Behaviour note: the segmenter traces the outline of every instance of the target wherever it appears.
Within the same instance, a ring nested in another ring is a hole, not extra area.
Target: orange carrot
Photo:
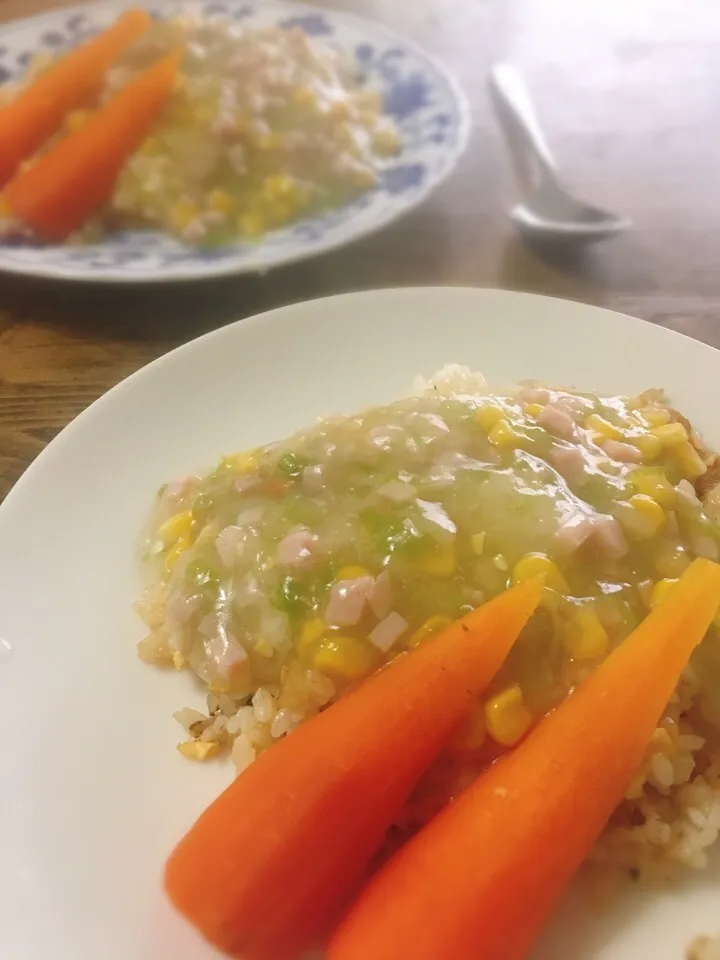
[[[547,716],[520,746],[493,766],[392,858],[362,893],[332,937],[327,960],[395,960],[404,956],[419,960],[520,960],[525,957],[542,925],[619,802],[640,765],[654,729],[693,650],[707,630],[720,601],[720,565],[697,559],[666,599],[555,712]]]
[[[110,196],[123,165],[144,140],[171,92],[177,71],[180,54],[174,53],[162,59],[133,80],[81,128],[63,140],[15,178],[4,190],[5,202],[11,214],[33,229],[43,239],[61,241],[85,222]]]
[[[135,9],[123,13],[112,26],[64,56],[42,73],[7,106],[0,110],[0,186],[4,185],[15,173],[20,163],[31,156],[58,130],[69,111],[86,103],[98,90],[104,74],[111,62],[153,23],[146,11]]]
[[[537,579],[511,589],[448,628],[440,636],[396,660],[259,757],[201,816],[169,858],[165,876],[166,889],[175,906],[215,945],[246,960],[285,960],[293,957],[327,931],[420,776],[496,672],[540,598],[543,583]]]

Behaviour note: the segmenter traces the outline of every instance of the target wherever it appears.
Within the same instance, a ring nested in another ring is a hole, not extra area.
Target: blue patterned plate
[[[12,246],[0,247],[0,270],[17,274],[87,281],[140,282],[204,278],[259,271],[326,252],[382,228],[419,204],[453,170],[468,140],[469,107],[457,83],[440,65],[421,50],[377,24],[347,14],[269,0],[252,3],[234,0],[188,4],[172,0],[164,0],[146,5],[155,15],[166,16],[190,9],[255,25],[294,25],[355,55],[369,84],[382,92],[386,109],[400,130],[404,148],[399,156],[378,163],[380,185],[343,207],[273,232],[256,242],[240,242],[205,251],[190,247],[158,231],[126,231],[88,246],[51,246],[35,249]],[[22,74],[34,54],[72,44],[110,23],[126,4],[113,0],[57,11],[14,24],[0,33],[0,83]]]

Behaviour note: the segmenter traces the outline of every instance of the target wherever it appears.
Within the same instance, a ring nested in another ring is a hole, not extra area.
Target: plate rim
[[[425,184],[411,201],[399,211],[385,211],[356,231],[345,237],[320,243],[310,248],[302,244],[292,255],[279,257],[277,261],[255,266],[238,264],[232,258],[220,263],[207,263],[193,270],[170,276],[160,268],[136,274],[129,274],[107,267],[73,271],[63,267],[20,262],[15,266],[0,262],[0,276],[26,277],[70,284],[86,283],[125,286],[150,284],[167,285],[243,276],[262,276],[273,270],[292,265],[341,249],[381,231],[418,209],[454,173],[467,150],[473,125],[473,112],[468,95],[454,72],[442,60],[419,43],[377,20],[348,11],[285,0],[271,0],[269,6],[286,7],[289,15],[328,15],[335,20],[370,28],[425,60],[447,84],[457,108],[459,121],[457,146],[448,155],[447,165],[440,175]],[[5,37],[32,27],[42,29],[44,23],[52,24],[60,17],[95,14],[104,10],[120,12],[137,5],[130,0],[93,0],[92,4],[80,3],[9,21],[0,28],[0,45]],[[169,14],[178,8],[188,10],[203,6],[203,0],[163,0]],[[263,0],[247,0],[251,6],[263,6]],[[242,0],[224,0],[230,5],[242,5]]]
[[[386,314],[384,322],[396,322],[403,328],[410,329],[402,315],[407,313],[407,304],[415,304],[422,298],[436,297],[441,306],[447,303],[448,310],[462,314],[463,330],[475,331],[480,342],[493,337],[493,326],[505,313],[511,326],[518,330],[528,330],[535,326],[541,337],[544,333],[541,321],[552,313],[557,319],[558,325],[564,327],[575,320],[576,326],[574,342],[580,343],[585,333],[592,328],[609,330],[611,334],[617,334],[619,329],[628,330],[628,343],[648,338],[651,353],[653,342],[657,348],[657,355],[652,358],[653,370],[661,364],[663,355],[669,356],[675,347],[684,352],[683,361],[689,367],[683,374],[683,380],[689,383],[693,380],[692,364],[697,359],[701,366],[717,368],[718,360],[716,348],[676,331],[602,307],[565,299],[517,291],[500,290],[495,288],[434,286],[430,287],[398,287],[338,294],[279,306],[210,331],[156,358],[122,380],[80,413],[47,447],[36,459],[0,506],[0,567],[4,567],[11,555],[12,543],[8,540],[3,548],[3,534],[13,529],[17,519],[23,519],[35,505],[47,476],[71,460],[73,464],[77,463],[78,447],[87,444],[88,434],[95,434],[104,423],[102,417],[115,419],[139,384],[142,391],[148,386],[141,378],[165,377],[173,371],[173,365],[187,366],[188,361],[198,349],[213,353],[229,347],[238,352],[243,350],[245,340],[259,337],[272,339],[273,333],[288,328],[296,321],[308,316],[314,306],[320,304],[325,313],[333,311],[341,314],[348,309],[358,313],[366,310],[369,302]],[[714,874],[698,909],[695,893],[682,909],[683,913],[700,910],[704,918],[707,914],[708,897],[716,897],[717,883]],[[63,947],[62,958],[81,957],[87,960],[95,954],[82,949],[68,954],[67,947],[77,947],[79,942],[62,937],[57,943],[59,959]],[[379,402],[374,395],[374,384],[370,368],[364,367],[363,384],[364,404]],[[22,939],[10,942],[9,946],[32,947],[35,943],[21,937],[28,936],[22,928],[10,926],[10,933]],[[646,936],[642,918],[643,908],[638,908],[637,919],[628,924],[621,924],[621,929],[627,929],[632,937],[636,921]],[[23,798],[10,779],[6,799],[10,802]],[[182,939],[182,946],[190,945],[191,932],[184,926],[177,928]],[[475,305],[486,312],[480,325],[474,327]],[[27,582],[24,575],[12,574],[8,586]],[[146,952],[132,955],[148,959],[162,955],[166,952]],[[435,367],[420,366],[412,369],[422,373],[430,373]],[[441,332],[439,338],[453,346],[453,339]],[[137,931],[138,914],[134,913],[131,927]],[[602,945],[609,944],[612,951],[612,939],[603,935]],[[16,676],[13,668],[15,661],[9,660],[9,675]],[[16,770],[12,752],[10,756],[10,772]],[[506,350],[512,352],[510,341],[505,336]],[[672,888],[673,896],[683,888],[679,885]],[[2,697],[0,697],[0,715],[4,715]],[[463,362],[465,356],[456,354],[457,362]],[[403,380],[410,370],[406,365],[403,374]],[[65,446],[59,441],[67,433]],[[648,950],[654,943],[649,941],[644,945]],[[57,457],[54,461],[49,456],[52,450]],[[505,382],[493,378],[493,384]],[[153,684],[158,683],[158,677],[152,677]],[[74,908],[70,915],[79,916]],[[43,502],[47,507],[46,490]],[[154,942],[147,945],[147,950],[154,946]],[[42,476],[42,469],[46,469],[46,477]],[[123,390],[128,391],[130,396],[123,395]],[[40,953],[32,952],[39,960]],[[545,958],[549,955],[544,951],[541,956]],[[4,799],[0,795],[0,809]],[[163,910],[168,904],[162,900]],[[39,485],[34,479],[39,474]],[[2,509],[9,503],[10,510]],[[54,892],[50,899],[55,904]],[[244,324],[249,324],[249,330],[245,330]],[[573,369],[571,360],[567,369]],[[551,325],[556,321],[550,316]],[[107,403],[108,409],[103,408],[103,403]],[[557,956],[557,951],[548,956]],[[97,418],[94,423],[91,414]]]

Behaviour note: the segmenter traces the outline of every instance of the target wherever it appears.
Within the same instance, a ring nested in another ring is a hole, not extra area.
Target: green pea
[[[296,617],[300,616],[312,608],[313,598],[306,584],[292,576],[286,576],[281,581],[274,604],[281,610],[291,616]]]
[[[300,476],[305,468],[310,465],[310,460],[306,457],[298,454],[290,453],[286,453],[277,460],[277,471],[289,479],[294,479]]]

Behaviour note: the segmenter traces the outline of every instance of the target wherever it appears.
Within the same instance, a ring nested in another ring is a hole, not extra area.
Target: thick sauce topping
[[[225,458],[209,476],[184,478],[161,491],[145,550],[151,585],[144,607],[153,632],[140,648],[145,658],[190,666],[217,696],[241,705],[258,690],[269,691],[269,727],[259,749],[403,650],[425,641],[451,620],[515,582],[541,571],[547,574],[545,598],[479,710],[474,737],[510,746],[618,643],[665,593],[696,554],[716,559],[720,553],[718,525],[706,515],[692,484],[706,469],[684,426],[659,401],[596,396],[530,387],[505,396],[420,396],[351,416],[330,418],[284,442]],[[699,702],[708,721],[720,723],[720,659],[702,647],[696,657],[701,686]]]

